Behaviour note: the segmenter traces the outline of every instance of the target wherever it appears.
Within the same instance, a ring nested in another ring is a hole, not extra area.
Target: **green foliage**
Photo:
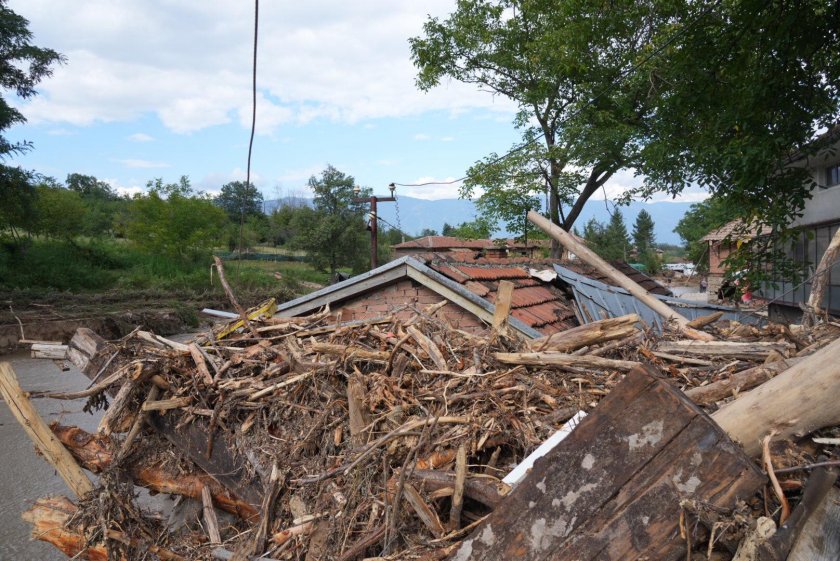
[[[0,213],[0,232],[7,229],[15,240],[20,241],[22,233],[32,226],[35,220],[35,213],[37,193],[33,183],[33,174],[18,167],[12,167],[0,165]]]
[[[609,223],[605,226],[593,218],[584,225],[583,236],[590,248],[603,258],[609,261],[618,260],[626,260],[630,249],[630,242],[623,216],[617,208],[612,215]]]
[[[496,230],[495,223],[489,218],[482,216],[478,216],[472,221],[466,221],[455,227],[449,226],[448,234],[443,234],[450,236],[463,239],[489,239]]]
[[[58,186],[53,186],[46,184],[42,184],[37,187],[37,220],[33,229],[39,233],[48,237],[59,239],[69,240],[83,233],[83,227],[87,209],[81,197],[77,192]]]
[[[693,204],[680,221],[674,230],[684,241],[688,259],[696,265],[699,271],[708,271],[709,262],[708,257],[708,242],[699,241],[711,231],[720,227],[738,217],[741,209],[722,196],[714,196],[700,203]]]
[[[148,193],[135,196],[131,202],[127,227],[127,237],[147,252],[185,257],[197,254],[209,254],[209,250],[218,244],[228,222],[224,211],[215,205],[210,198],[200,193],[193,192],[187,177],[183,176],[178,184],[166,184],[160,179],[148,182]]]
[[[424,36],[410,40],[413,60],[419,71],[417,84],[426,91],[448,78],[478,86],[511,99],[520,107],[514,125],[522,131],[522,142],[504,159],[493,154],[475,164],[469,171],[461,195],[470,197],[480,186],[484,192],[477,204],[488,217],[505,220],[510,231],[523,233],[525,211],[538,208],[542,196],[549,198],[547,211],[552,221],[570,229],[586,201],[619,169],[633,163],[644,134],[640,121],[647,103],[649,87],[639,81],[615,87],[615,79],[632,66],[640,52],[650,44],[657,31],[680,16],[671,2],[611,2],[607,11],[602,2],[580,0],[565,3],[558,0],[458,0],[456,10],[444,21],[431,17],[424,26]]]
[[[346,174],[329,165],[319,177],[312,176],[307,183],[314,193],[314,209],[298,210],[290,224],[297,234],[292,240],[292,247],[307,251],[313,265],[319,270],[328,271],[332,276],[340,267],[348,267],[356,271],[364,270],[370,244],[367,238],[364,219],[365,203],[354,202],[354,198],[369,196],[369,189],[362,190],[357,196],[354,192],[355,182],[353,177]]]
[[[421,230],[422,231],[418,234],[418,238],[419,237],[438,236],[439,235],[437,231],[433,229],[429,228],[425,228]]]
[[[222,186],[220,194],[214,198],[214,202],[226,212],[231,221],[239,223],[243,217],[259,216],[263,214],[263,194],[252,184],[247,184],[243,181],[233,181]]]
[[[52,65],[64,62],[63,57],[54,50],[35,46],[31,43],[32,35],[28,28],[29,22],[8,8],[6,0],[0,0],[0,88],[14,93],[20,99],[28,99],[36,95],[35,86],[43,79],[52,75]],[[0,96],[0,133],[15,125],[26,121],[22,113],[8,102],[4,96]],[[4,136],[0,134],[0,162],[12,154],[23,152],[31,148],[31,144],[27,142],[12,143]]]
[[[643,208],[637,216],[636,220],[633,227],[632,237],[634,245],[639,254],[646,254],[652,250],[655,242],[654,230],[655,226],[651,215]]]

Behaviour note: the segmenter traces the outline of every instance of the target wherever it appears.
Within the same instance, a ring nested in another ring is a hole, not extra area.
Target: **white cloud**
[[[81,4],[68,0],[10,0],[10,7],[29,20],[38,44],[53,48],[66,55],[69,61],[38,87],[42,95],[23,103],[30,122],[89,124],[97,122],[123,122],[155,113],[169,130],[184,134],[227,122],[250,125],[252,4],[235,0],[208,2],[201,0],[89,0]],[[282,125],[322,119],[351,123],[372,119],[417,115],[437,109],[456,114],[476,108],[490,109],[509,118],[515,107],[508,101],[459,83],[445,84],[426,94],[415,87],[416,68],[411,63],[407,38],[420,35],[428,14],[442,16],[454,9],[452,0],[430,0],[420,3],[385,0],[325,1],[318,3],[268,3],[261,7],[258,71],[258,133],[270,134]]]
[[[455,137],[451,136],[445,136],[440,139],[443,142],[451,142],[455,140]]]
[[[413,136],[414,141],[427,141],[431,139],[431,137],[427,134],[422,133],[418,133]]]
[[[135,142],[150,142],[154,140],[153,136],[143,133],[135,133],[128,136],[128,140]]]
[[[76,132],[65,128],[55,128],[57,129],[52,129],[47,132],[48,135],[53,136],[71,136],[76,134]]]
[[[116,161],[124,166],[128,168],[151,169],[167,168],[172,167],[170,163],[145,160],[141,159],[121,159]]]
[[[145,186],[133,184],[123,184],[120,180],[111,178],[105,178],[101,180],[108,184],[119,194],[123,195],[134,196],[132,195],[146,192]]]

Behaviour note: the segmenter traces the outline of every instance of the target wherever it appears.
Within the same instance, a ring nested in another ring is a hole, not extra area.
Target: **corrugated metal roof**
[[[560,265],[553,266],[560,279],[572,288],[574,295],[574,301],[584,322],[588,323],[608,317],[616,317],[632,313],[638,314],[644,322],[652,326],[658,331],[662,332],[662,319],[657,313],[622,288],[610,286],[597,280],[586,277]],[[761,324],[765,321],[763,317],[731,307],[707,304],[671,297],[662,296],[654,294],[653,296],[669,305],[689,320],[695,319],[719,311],[724,311],[723,318],[751,324]]]

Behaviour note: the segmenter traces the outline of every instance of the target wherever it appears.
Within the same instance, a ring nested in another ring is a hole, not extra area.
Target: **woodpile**
[[[78,498],[44,498],[25,513],[36,538],[48,541],[72,557],[84,559],[136,559],[143,553],[161,559],[446,559],[560,559],[549,552],[573,551],[583,559],[675,559],[693,550],[732,556],[759,516],[775,514],[777,504],[789,503],[794,512],[812,464],[825,461],[833,447],[800,440],[806,433],[840,423],[840,408],[829,389],[840,381],[840,330],[829,323],[805,333],[774,326],[758,329],[717,321],[703,326],[711,341],[679,339],[681,329],[661,337],[643,330],[636,315],[606,320],[529,343],[507,334],[502,323],[481,336],[455,330],[436,315],[439,305],[417,310],[408,322],[388,318],[330,325],[327,312],[304,318],[275,318],[267,304],[192,341],[175,342],[141,330],[111,343],[82,328],[69,346],[74,361],[94,382],[89,390],[75,394],[31,395],[37,398],[87,398],[90,409],[108,407],[96,434],[55,424],[37,434],[45,456],[73,481]],[[135,485],[199,505],[180,530],[137,505]],[[536,463],[514,490],[501,480],[580,409],[591,413],[574,432]],[[763,492],[767,462],[776,467],[781,495]],[[4,382],[9,403],[28,403],[24,392]],[[760,459],[762,438],[774,434],[773,450]],[[630,442],[630,456],[621,456],[622,442]],[[529,533],[542,523],[538,541]],[[15,378],[7,367],[2,379]],[[791,518],[804,525],[802,513]]]

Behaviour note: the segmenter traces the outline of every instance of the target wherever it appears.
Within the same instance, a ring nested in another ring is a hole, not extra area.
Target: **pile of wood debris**
[[[507,310],[501,297],[493,324],[483,336],[453,329],[439,314],[444,302],[403,315],[332,325],[328,311],[304,318],[277,318],[272,302],[246,313],[230,295],[240,319],[182,344],[140,330],[111,343],[82,328],[70,343],[69,356],[94,383],[80,393],[29,396],[19,388],[9,365],[0,364],[0,390],[44,457],[51,462],[78,497],[41,499],[23,516],[34,525],[33,536],[51,543],[73,558],[194,560],[217,559],[351,560],[642,559],[776,560],[833,558],[829,540],[817,540],[840,499],[835,488],[840,407],[834,389],[840,381],[840,326],[827,320],[810,330],[770,324],[760,328],[721,320],[717,314],[690,322],[625,279],[629,290],[667,320],[675,330],[658,336],[635,315],[601,320],[541,339],[525,341],[506,329]],[[45,426],[28,398],[87,399],[89,409],[107,408],[95,435],[75,427]],[[136,486],[179,497],[169,516],[143,509]],[[571,247],[577,256],[598,262],[585,247]],[[95,485],[84,470],[98,474]]]
[[[419,310],[405,323],[387,317],[346,325],[326,325],[327,312],[306,318],[273,318],[268,305],[251,313],[247,327],[240,320],[183,344],[142,331],[110,344],[81,329],[71,344],[72,355],[95,382],[86,392],[37,396],[64,399],[87,397],[90,409],[108,407],[96,434],[54,424],[50,429],[83,468],[100,475],[93,494],[82,484],[78,504],[57,497],[38,501],[26,514],[37,538],[51,542],[69,556],[92,559],[136,559],[149,552],[162,559],[254,558],[264,555],[274,559],[443,559],[504,500],[512,488],[501,479],[579,410],[591,410],[627,373],[642,362],[657,364],[671,383],[715,410],[718,401],[756,385],[835,340],[840,330],[830,324],[808,333],[793,333],[787,328],[711,324],[705,328],[726,342],[671,341],[639,330],[636,315],[601,321],[541,340],[526,342],[507,336],[503,327],[484,338],[456,330],[435,317],[438,305]],[[777,498],[759,495],[742,498],[737,510],[727,511],[728,540],[710,544],[699,539],[690,546],[702,552],[736,544],[754,517],[774,512]],[[134,485],[204,502],[204,510],[179,524],[138,507]],[[778,465],[813,463],[825,449],[812,445],[789,447],[772,459]],[[795,498],[804,471],[794,471],[781,484]]]

